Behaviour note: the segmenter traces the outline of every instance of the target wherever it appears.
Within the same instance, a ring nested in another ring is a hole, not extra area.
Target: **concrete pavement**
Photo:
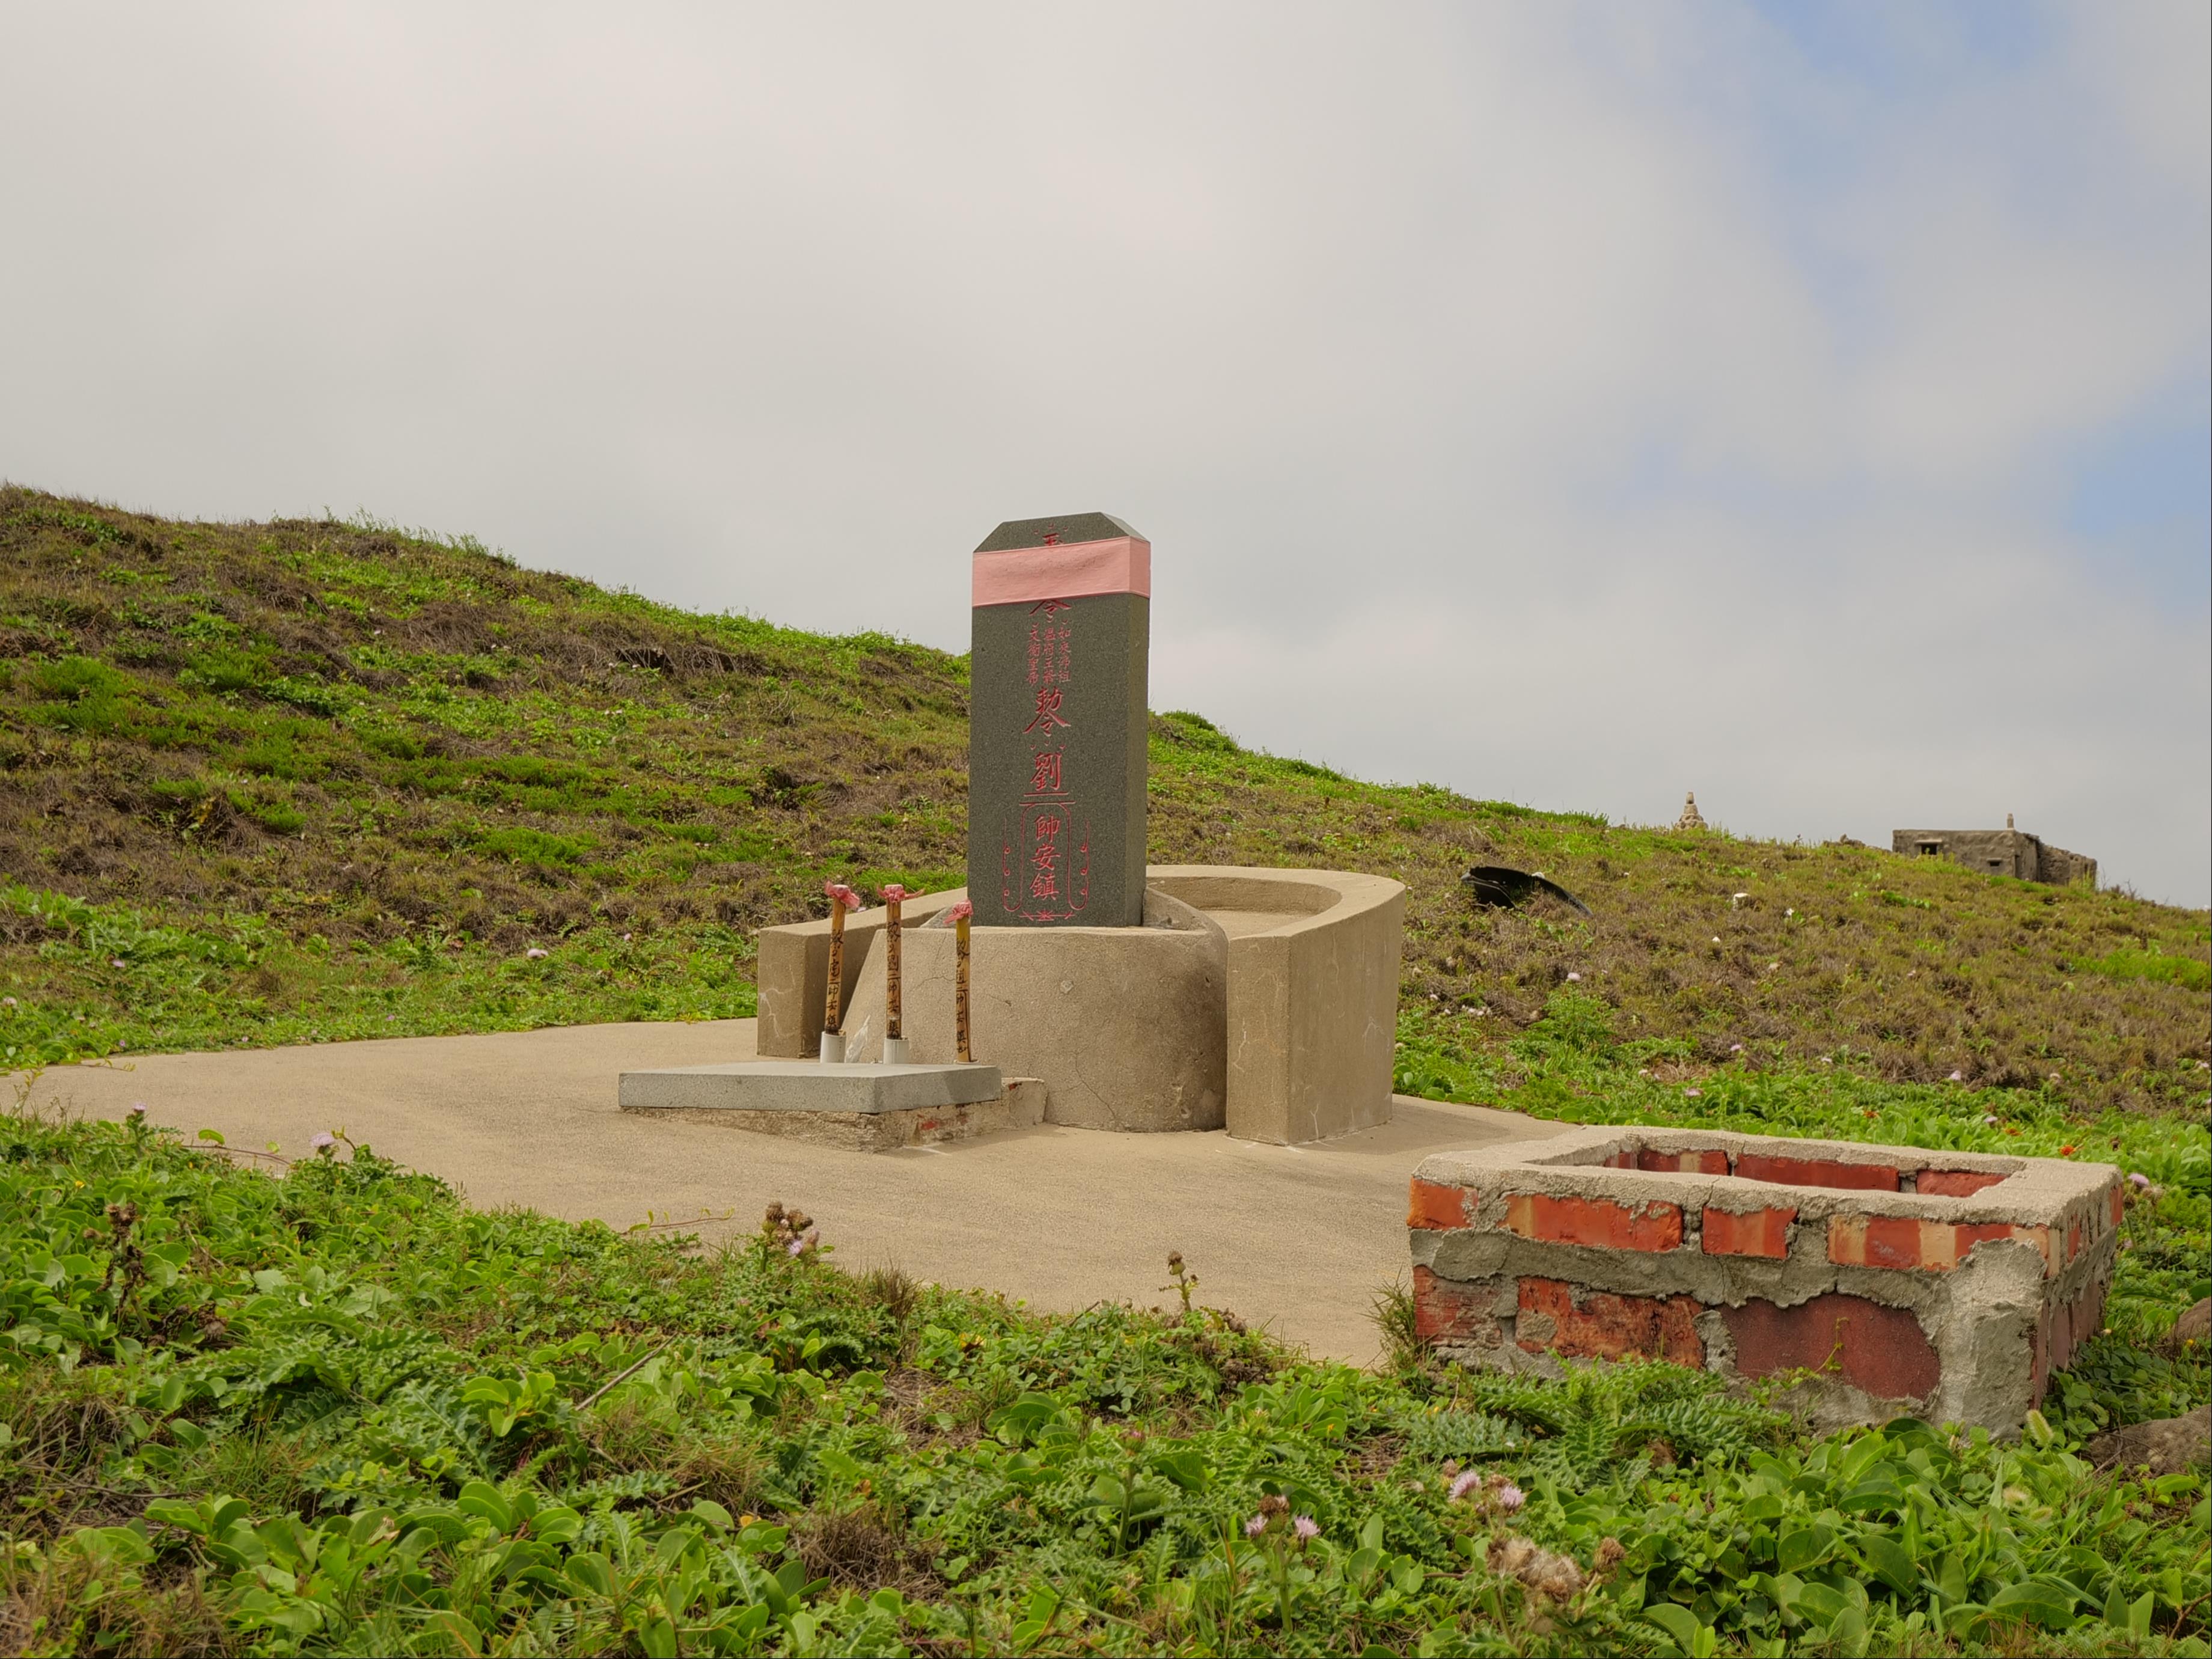
[[[313,1133],[338,1127],[385,1155],[452,1182],[477,1206],[519,1206],[615,1224],[711,1216],[698,1229],[709,1241],[754,1228],[770,1199],[804,1207],[847,1269],[890,1263],[924,1280],[1001,1291],[1045,1310],[1073,1310],[1103,1299],[1164,1304],[1167,1253],[1178,1249],[1201,1281],[1198,1301],[1227,1309],[1321,1356],[1366,1363],[1380,1350],[1370,1310],[1376,1292],[1409,1273],[1405,1218],[1409,1174],[1427,1153],[1547,1137],[1565,1127],[1498,1111],[1399,1098],[1392,1123],[1301,1148],[1233,1140],[1222,1133],[1118,1133],[1055,1126],[1012,1130],[969,1142],[868,1155],[694,1121],[653,1121],[617,1109],[621,1071],[753,1058],[754,1021],[588,1025],[522,1032],[163,1055],[46,1072],[29,1093],[30,1105],[115,1119],[142,1101],[157,1124],[220,1130],[228,1145],[306,1156]]]

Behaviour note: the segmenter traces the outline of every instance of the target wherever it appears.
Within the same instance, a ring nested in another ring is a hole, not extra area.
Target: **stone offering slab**
[[[1000,1067],[983,1064],[831,1064],[800,1060],[770,1060],[623,1073],[619,1079],[619,1105],[623,1111],[878,1114],[975,1105],[1000,1098],[1006,1091]]]

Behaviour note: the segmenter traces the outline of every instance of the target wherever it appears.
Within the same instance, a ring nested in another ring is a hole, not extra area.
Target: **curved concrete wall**
[[[1389,1120],[1405,889],[1390,878],[1344,872],[1211,866],[1151,866],[1143,927],[975,930],[971,973],[975,1053],[1010,1076],[1035,1076],[1047,1082],[1048,1121],[1128,1131],[1218,1128],[1245,1139],[1289,1144],[1327,1139]],[[827,921],[762,930],[759,946],[760,1054],[798,1056],[816,1052],[826,985]],[[915,1060],[952,1060],[953,934],[915,925],[965,896],[958,890],[908,901],[903,1024]],[[848,921],[844,1026],[854,1060],[878,1057],[883,1038],[884,975],[878,939],[884,912],[871,909]]]
[[[1229,934],[1227,1130],[1237,1138],[1285,1144],[1325,1139],[1389,1120],[1405,888],[1391,878],[1355,872],[1212,866],[1153,866],[1148,882],[1216,918]]]

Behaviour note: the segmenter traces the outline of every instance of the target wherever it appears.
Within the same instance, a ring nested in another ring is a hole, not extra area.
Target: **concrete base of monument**
[[[1046,1119],[1047,1090],[1036,1079],[1004,1079],[997,1067],[985,1065],[855,1064],[769,1060],[623,1073],[617,1094],[622,1110],[640,1115],[688,1118],[813,1144],[872,1152],[967,1139],[1003,1129],[1035,1127]]]
[[[1048,1085],[1050,1122],[1070,1127],[1138,1132],[1224,1129],[1237,1139],[1297,1145],[1332,1139],[1389,1121],[1404,887],[1388,878],[1336,871],[1162,866],[1149,869],[1141,927],[1011,927],[975,923],[972,951],[973,1052]],[[816,1052],[827,990],[828,922],[763,928],[757,963],[762,1049],[796,1058]],[[927,924],[965,894],[958,890],[906,900],[902,1013],[905,1038],[915,1059],[947,1060],[957,1052],[953,1019],[956,943],[951,930]],[[866,910],[847,920],[841,993],[846,1059],[864,1061],[882,1054],[887,1009],[881,910]]]

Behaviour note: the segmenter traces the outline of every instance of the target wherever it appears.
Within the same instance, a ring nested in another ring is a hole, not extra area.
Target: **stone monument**
[[[1224,1130],[1243,1139],[1293,1144],[1323,1139],[1389,1121],[1405,889],[1389,878],[1346,872],[1146,865],[1151,545],[1125,521],[1095,513],[1004,522],[970,555],[973,611],[967,887],[931,894],[884,886],[883,907],[761,930],[756,1061],[623,1074],[621,1104],[638,1113],[692,1113],[767,1133],[817,1135],[875,1151],[1031,1123],[1126,1132]]]
[[[977,546],[973,556],[968,881],[977,925],[990,927],[1137,927],[1144,915],[1151,545],[1127,524],[1102,512],[1004,522]]]

